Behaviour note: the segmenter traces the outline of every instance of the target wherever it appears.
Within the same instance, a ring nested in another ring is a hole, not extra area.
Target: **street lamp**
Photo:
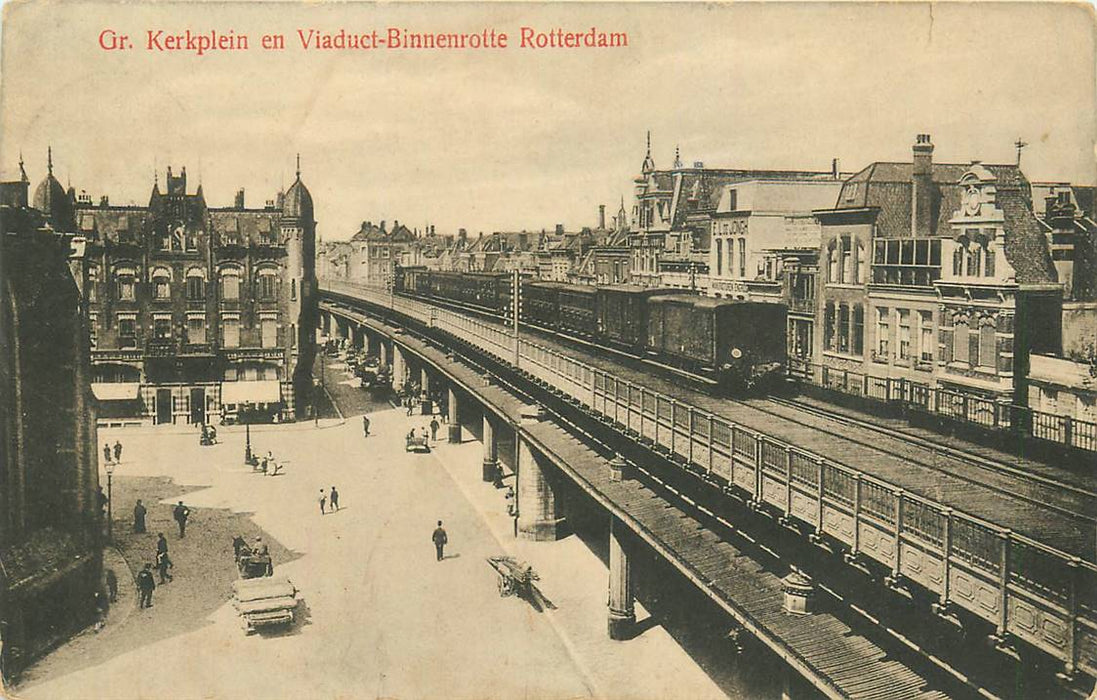
[[[107,529],[107,538],[108,542],[113,542],[112,535],[112,526],[113,522],[112,513],[112,506],[113,502],[112,495],[112,477],[115,467],[115,463],[108,461],[105,465],[105,469],[108,477],[107,492],[108,503],[107,504],[107,514],[108,518]]]
[[[243,406],[240,412],[240,420],[245,423],[246,434],[245,457],[245,463],[252,466],[257,462],[252,452],[250,437],[250,425],[253,411],[252,406],[249,402]]]
[[[318,427],[318,420],[320,401],[321,397],[320,380],[314,377],[313,380],[313,402],[314,426]],[[321,360],[321,377],[324,371],[323,366],[323,360]]]

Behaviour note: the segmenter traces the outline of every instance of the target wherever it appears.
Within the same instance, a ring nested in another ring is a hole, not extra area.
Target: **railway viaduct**
[[[665,420],[657,397],[650,412],[644,395],[609,401],[597,389],[589,367],[547,350],[532,355],[504,331],[460,314],[408,302],[375,290],[340,289],[324,286],[319,330],[377,355],[391,369],[394,390],[413,383],[429,395],[443,391],[450,442],[462,441],[462,424],[483,443],[483,480],[498,482],[513,480],[515,536],[535,540],[555,539],[567,533],[569,499],[590,498],[609,520],[608,634],[615,639],[628,639],[635,621],[630,558],[637,547],[646,547],[673,566],[728,613],[731,633],[743,631],[760,640],[824,696],[857,698],[950,697],[984,692],[966,670],[917,642],[917,635],[899,629],[787,565],[820,551],[803,536],[838,552],[827,540],[849,545],[844,564],[817,567],[827,581],[853,581],[861,572],[888,573],[887,582],[916,604],[934,598],[933,608],[955,625],[974,616],[955,612],[965,601],[949,588],[974,582],[973,604],[987,603],[995,620],[987,629],[1000,648],[1031,661],[1055,651],[1024,643],[1004,644],[1017,624],[1007,616],[1019,600],[1029,603],[1045,628],[1054,628],[1055,618],[1019,595],[1010,600],[1009,539],[991,574],[966,566],[961,552],[951,555],[949,537],[960,527],[947,508],[938,543],[947,553],[935,563],[932,550],[904,532],[902,489],[894,489],[897,504],[890,520],[865,508],[872,483],[856,478],[846,520],[827,506],[823,461],[809,465],[818,478],[798,489],[795,474],[802,468],[790,446],[777,460],[760,434],[749,447],[733,427],[726,439],[729,449],[724,456],[716,420],[672,404]],[[1074,579],[1072,600],[1062,601],[1072,632],[1061,634],[1067,657],[1061,677],[1069,682],[1056,690],[1079,693],[1088,689],[1092,647],[1077,588],[1090,565],[1073,556],[1067,563]],[[922,586],[897,585],[907,574],[917,583],[916,570],[936,565],[937,596],[926,596]],[[1000,670],[1014,662],[990,648],[972,652],[973,664],[992,656]],[[745,507],[726,508],[726,494],[737,488],[746,494]],[[577,420],[583,407],[598,404],[600,415]],[[782,488],[770,475],[780,472],[786,477]],[[720,490],[694,488],[697,484],[720,485]],[[810,615],[794,614],[805,603]],[[716,465],[726,455],[729,470]],[[709,471],[696,469],[707,460]],[[707,419],[705,431],[694,429]]]

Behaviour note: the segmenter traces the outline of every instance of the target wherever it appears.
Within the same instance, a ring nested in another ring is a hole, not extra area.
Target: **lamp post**
[[[313,387],[314,385],[313,399],[314,426],[318,428],[318,420],[320,401],[321,396],[320,381],[319,379],[313,378]],[[321,358],[321,377],[323,373],[323,361]]]
[[[252,416],[252,411],[251,404],[249,403],[244,405],[240,415],[242,420],[245,424],[246,433],[245,456],[245,463],[254,466],[255,460],[252,451],[250,437],[250,424]]]
[[[107,526],[107,537],[108,543],[113,543],[112,534],[113,526],[112,509],[113,500],[112,497],[112,477],[115,467],[115,463],[108,461],[105,465],[105,469],[108,477],[107,492],[108,503],[107,504],[107,515],[108,519]]]

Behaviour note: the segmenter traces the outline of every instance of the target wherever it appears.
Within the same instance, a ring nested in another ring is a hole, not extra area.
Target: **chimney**
[[[100,196],[99,207],[105,208],[109,206],[109,196]]]
[[[380,223],[379,227],[381,232],[384,233],[386,232],[386,223],[383,219]]]
[[[605,211],[606,207],[603,203],[599,207],[599,229],[606,229],[606,224]]]
[[[929,134],[918,134],[912,150],[911,234],[916,237],[928,237],[933,233],[932,181],[932,155],[934,148]]]
[[[435,236],[435,225],[430,225],[430,236]]]
[[[459,228],[458,234],[459,240],[464,241],[467,239],[467,230],[464,228]]]
[[[562,223],[558,223],[555,227],[555,234],[561,237],[564,233],[564,226]]]
[[[241,209],[245,208],[245,191],[243,187],[236,192],[234,205],[236,209]]]
[[[832,178],[836,180],[840,179],[840,160],[837,158],[833,158],[832,163],[831,170]]]
[[[1052,229],[1050,250],[1059,281],[1062,284],[1065,298],[1077,298],[1077,293],[1088,294],[1094,291],[1075,287],[1075,280],[1079,281],[1079,287],[1089,286],[1082,280],[1094,279],[1093,270],[1087,270],[1087,256],[1078,254],[1078,244],[1085,240],[1075,234],[1075,217],[1076,209],[1069,190],[1060,190],[1046,198],[1045,220]]]
[[[528,249],[528,234],[525,232],[521,232],[518,236],[518,248],[520,251],[524,251]]]

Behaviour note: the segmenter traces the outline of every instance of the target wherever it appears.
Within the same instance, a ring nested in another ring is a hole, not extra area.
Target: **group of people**
[[[282,471],[283,465],[275,460],[272,451],[268,451],[266,455],[261,458],[253,470],[257,470],[269,476],[276,476]]]
[[[428,425],[421,426],[418,430],[412,426],[407,436],[409,438],[414,438],[418,436],[424,439],[429,439],[433,442],[437,442],[437,433],[440,428],[440,424],[437,418],[433,418]]]
[[[157,584],[153,575],[154,566],[159,575],[159,585],[172,582],[174,564],[169,555],[169,547],[167,539],[163,532],[158,532],[154,563],[146,562],[135,578],[139,594],[139,608],[152,607],[152,596]],[[190,509],[181,500],[173,507],[172,515],[178,527],[180,540],[185,538],[186,528],[190,515]],[[146,533],[146,521],[147,509],[139,498],[134,508],[134,533]]]
[[[217,441],[217,429],[212,425],[201,423],[200,426],[200,445],[205,446],[209,446],[214,445]]]
[[[120,441],[117,439],[112,449],[109,443],[105,443],[103,447],[104,464],[111,463],[120,463],[123,450],[123,447]]]
[[[322,514],[329,512],[335,512],[339,510],[339,494],[334,484],[330,489],[330,494],[325,492],[325,489],[320,489],[319,502],[320,509]]]

